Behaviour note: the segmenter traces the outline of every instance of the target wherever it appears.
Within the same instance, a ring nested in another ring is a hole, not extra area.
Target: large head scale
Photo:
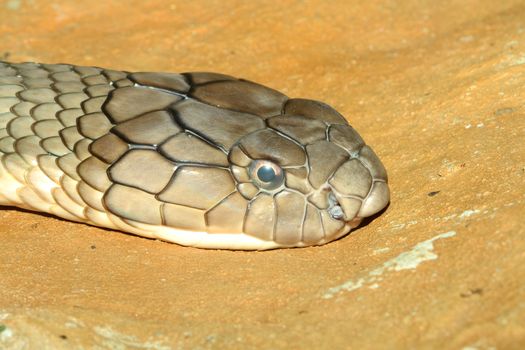
[[[91,149],[98,159],[111,164],[107,171],[112,185],[104,194],[104,205],[111,212],[139,229],[158,230],[163,238],[179,243],[213,248],[262,249],[323,244],[346,234],[364,218],[382,210],[390,202],[386,171],[373,151],[339,113],[325,104],[313,100],[291,99],[276,91],[254,83],[212,73],[163,74],[155,73],[135,73],[128,76],[136,85],[116,89],[112,92],[103,108],[115,124],[110,133],[93,142]],[[104,151],[103,145],[110,139],[113,145],[120,144],[120,150]]]

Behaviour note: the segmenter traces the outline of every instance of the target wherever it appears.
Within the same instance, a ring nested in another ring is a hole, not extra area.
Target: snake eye
[[[273,190],[279,187],[283,183],[284,177],[283,170],[276,164],[270,161],[264,160],[254,160],[250,165],[249,170],[250,176],[254,183],[259,187],[263,189],[269,190]]]

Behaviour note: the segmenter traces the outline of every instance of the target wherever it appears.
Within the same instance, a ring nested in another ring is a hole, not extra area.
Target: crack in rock
[[[456,231],[451,231],[437,235],[432,238],[416,244],[411,250],[404,252],[393,258],[385,262],[379,267],[371,270],[362,277],[353,280],[349,280],[340,285],[328,289],[322,296],[323,300],[332,298],[337,294],[343,291],[352,291],[360,288],[366,285],[373,289],[378,287],[377,283],[383,279],[382,275],[386,272],[391,271],[399,271],[409,269],[415,269],[421,262],[438,259],[438,255],[433,251],[434,247],[433,245],[434,241],[445,238],[449,238],[456,235]]]

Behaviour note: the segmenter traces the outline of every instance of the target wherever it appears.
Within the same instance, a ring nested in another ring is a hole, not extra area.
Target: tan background
[[[88,1],[0,0],[0,57],[12,61],[62,62],[129,70],[167,70],[172,71],[213,70],[255,80],[294,96],[323,100],[342,112],[382,158],[389,172],[393,200],[386,212],[345,238],[322,247],[264,252],[208,251],[182,247],[7,208],[0,211],[0,348],[105,349],[202,349],[223,348],[352,349],[381,348],[519,349],[525,346],[525,5],[522,1],[343,1],[221,1]]]

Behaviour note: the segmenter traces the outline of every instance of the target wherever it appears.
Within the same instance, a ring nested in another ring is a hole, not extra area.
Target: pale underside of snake
[[[311,100],[290,98],[277,91],[252,82],[217,73],[135,73],[63,64],[12,63],[0,62],[0,204],[49,213],[66,219],[200,248],[261,250],[283,247],[300,247],[323,244],[341,237],[360,224],[361,220],[382,210],[390,201],[385,168],[372,150],[340,114],[326,104]]]

